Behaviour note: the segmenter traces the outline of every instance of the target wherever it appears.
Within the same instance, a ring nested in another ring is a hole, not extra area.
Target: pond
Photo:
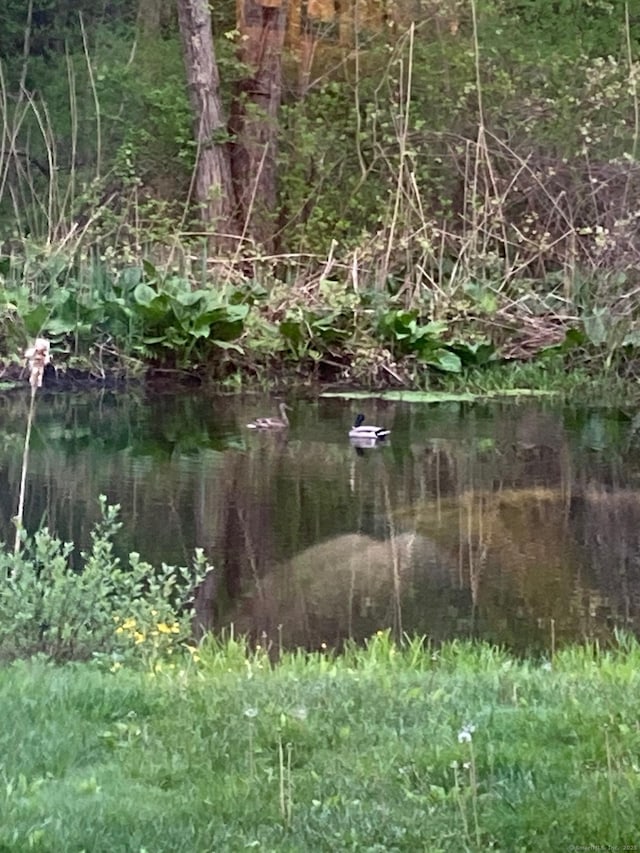
[[[277,415],[276,401],[265,397],[208,397],[198,393],[158,394],[140,393],[40,394],[33,428],[24,521],[31,530],[41,523],[84,548],[97,515],[99,494],[120,505],[123,528],[117,545],[123,554],[134,550],[153,563],[190,563],[195,546],[203,548],[216,569],[197,596],[199,617],[218,630],[230,626],[274,647],[339,647],[348,637],[360,641],[380,629],[429,635],[435,642],[454,637],[480,637],[520,651],[544,651],[570,640],[609,639],[617,627],[637,633],[640,626],[640,441],[637,421],[624,412],[559,405],[546,401],[408,403],[377,400],[289,399],[291,425],[287,434],[253,432],[244,425],[256,415]],[[28,393],[1,396],[0,489],[2,539],[12,542],[28,402]],[[387,446],[356,451],[349,443],[347,431],[361,407],[369,420],[393,430]]]

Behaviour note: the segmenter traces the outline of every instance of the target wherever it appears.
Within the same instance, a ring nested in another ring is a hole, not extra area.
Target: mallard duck
[[[272,430],[285,429],[289,427],[289,420],[285,412],[291,408],[283,402],[279,403],[280,418],[274,417],[260,417],[247,424],[247,427],[251,429]]]
[[[359,413],[356,418],[353,426],[349,432],[349,439],[357,439],[382,440],[392,432],[388,429],[372,425],[364,425],[365,414]]]

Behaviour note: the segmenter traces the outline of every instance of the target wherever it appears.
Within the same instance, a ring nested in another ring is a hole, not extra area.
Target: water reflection
[[[519,649],[540,649],[581,637],[607,638],[616,625],[638,631],[640,583],[640,456],[634,421],[620,412],[566,408],[537,403],[423,405],[371,402],[367,419],[394,429],[388,446],[352,447],[347,436],[357,408],[340,400],[291,401],[289,433],[250,432],[244,425],[274,405],[270,399],[190,396],[41,395],[33,432],[25,515],[28,527],[42,522],[85,547],[101,493],[122,506],[121,551],[137,550],[150,562],[190,562],[194,546],[204,547],[217,569],[199,593],[199,618],[218,627],[230,624],[277,645],[339,645],[348,637],[360,639],[383,627],[427,634],[437,640],[455,636],[480,636]],[[11,515],[15,514],[28,396],[0,397],[0,502],[3,539],[12,541]]]

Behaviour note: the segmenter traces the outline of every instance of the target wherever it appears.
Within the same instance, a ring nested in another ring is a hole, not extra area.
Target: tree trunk
[[[194,133],[197,144],[197,156],[194,179],[194,196],[200,207],[202,220],[206,228],[215,231],[214,242],[226,243],[230,235],[237,234],[234,216],[235,204],[229,157],[226,126],[219,91],[219,78],[213,43],[210,12],[207,0],[178,0],[178,14],[190,100],[194,117]]]
[[[282,53],[285,33],[286,11],[286,0],[238,0],[239,29],[241,34],[239,58],[248,67],[250,76],[240,82],[232,108],[230,128],[234,136],[232,166],[235,190],[241,213],[243,226],[247,234],[268,249],[272,246],[276,203],[276,164],[278,121],[282,84]]]

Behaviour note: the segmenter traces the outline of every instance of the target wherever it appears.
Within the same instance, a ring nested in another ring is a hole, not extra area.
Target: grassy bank
[[[450,292],[446,307],[434,314],[429,292],[375,286],[363,272],[367,284],[353,285],[348,262],[331,281],[322,275],[320,257],[315,272],[299,268],[289,277],[278,278],[275,266],[251,279],[231,264],[227,277],[193,261],[185,246],[182,273],[147,261],[77,263],[74,255],[23,257],[18,254],[0,259],[0,283],[5,289],[0,302],[0,378],[3,389],[25,384],[23,354],[36,336],[50,339],[53,366],[45,380],[62,390],[84,384],[112,387],[132,381],[159,381],[165,384],[198,384],[222,390],[288,390],[303,387],[470,391],[474,394],[524,388],[610,401],[633,398],[637,380],[637,330],[623,323],[607,336],[576,304],[564,315],[534,291],[523,302],[496,294],[490,311],[473,295]],[[62,276],[66,286],[51,286]]]
[[[350,650],[344,657],[292,655],[272,668],[263,652],[251,653],[235,641],[209,643],[180,662],[144,670],[95,662],[54,666],[39,660],[15,663],[0,670],[2,785],[0,789],[0,851],[77,851],[308,851],[508,851],[589,849],[589,845],[633,845],[639,837],[640,737],[637,705],[640,647],[629,641],[609,653],[592,647],[560,651],[552,663],[519,661],[489,647],[452,643],[436,651],[415,642],[400,650],[381,632],[362,650]]]

